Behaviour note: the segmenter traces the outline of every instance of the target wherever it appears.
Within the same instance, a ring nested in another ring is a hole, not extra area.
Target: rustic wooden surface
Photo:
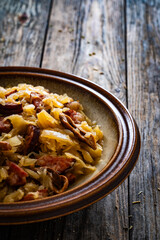
[[[76,240],[139,239],[160,239],[160,162],[159,155],[160,129],[159,125],[160,115],[159,95],[160,89],[160,0],[112,0],[45,0],[23,0],[19,1],[13,0],[0,0],[0,66],[22,65],[48,68],[76,74],[94,81],[113,93],[127,106],[135,118],[140,129],[142,140],[142,148],[138,163],[128,179],[112,193],[97,203],[83,210],[65,217],[44,222],[17,226],[0,226],[0,239],[5,240],[17,239],[32,240],[50,239],[57,240]]]
[[[21,1],[13,0],[4,0],[0,2],[0,47],[1,51],[0,58],[0,66],[9,66],[13,65],[22,66],[39,66],[42,58],[43,51],[48,20],[51,1],[49,0],[45,1],[27,0],[19,0]]]
[[[131,112],[137,121],[141,132],[142,142],[141,154],[138,163],[129,178],[129,202],[131,219],[130,224],[133,228],[130,232],[130,239],[160,239],[160,159],[160,105],[159,101],[160,93],[160,1],[137,1],[127,1],[127,55],[128,85],[128,107]],[[140,204],[131,204],[135,201],[140,201]]]

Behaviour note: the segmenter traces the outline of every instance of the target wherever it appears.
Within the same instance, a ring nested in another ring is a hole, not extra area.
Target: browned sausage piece
[[[43,101],[44,95],[38,94],[40,93],[32,92],[31,91],[30,98],[30,102],[34,105],[37,112],[40,112],[42,110],[43,104],[42,99]]]
[[[0,134],[3,133],[7,133],[11,131],[13,126],[12,125],[10,120],[9,119],[5,119],[2,117],[0,117]]]
[[[8,151],[12,149],[11,145],[7,142],[5,141],[0,141],[0,151]]]
[[[9,185],[14,186],[20,186],[25,184],[26,182],[26,178],[28,175],[23,169],[13,162],[9,161],[7,161],[7,165],[9,166],[9,171],[8,169],[9,178],[8,176],[7,180],[9,184]]]
[[[70,168],[71,168],[75,161],[73,158],[68,158],[59,156],[55,156],[55,157],[51,155],[45,155],[43,156],[38,159],[36,164],[40,166],[44,166],[52,168],[54,171],[60,174],[64,172],[66,170]]]
[[[22,104],[6,102],[5,105],[1,104],[0,105],[0,114],[6,115],[17,114],[23,112]]]
[[[35,200],[35,196],[34,194],[36,194],[34,192],[30,192],[28,193],[23,197],[22,201],[26,201]],[[36,193],[39,192],[38,193],[38,198],[36,198],[36,199],[40,199],[48,196],[48,190],[46,189],[40,189],[42,190],[38,190]]]
[[[85,118],[81,113],[74,111],[76,110],[68,109],[70,110],[66,110],[64,113],[70,117],[71,119],[72,117],[72,119],[76,124],[80,123],[85,120]]]
[[[86,143],[88,145],[93,149],[95,150],[96,148],[96,143],[94,138],[92,134],[87,135],[89,136],[85,136],[86,134],[87,133],[83,130],[82,130],[76,126],[75,122],[67,115],[63,113],[61,113],[59,114],[60,120],[63,126],[73,132],[75,136],[76,137],[81,141]]]
[[[34,149],[38,146],[39,142],[40,130],[39,128],[33,125],[28,125],[27,132],[27,134],[25,138],[24,149],[24,155],[26,155],[33,151],[34,151]]]
[[[66,105],[64,105],[72,110],[78,111],[79,109],[83,109],[82,105],[77,101],[72,101],[68,103]]]

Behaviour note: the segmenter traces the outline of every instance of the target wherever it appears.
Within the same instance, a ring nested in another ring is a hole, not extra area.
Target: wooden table
[[[126,105],[136,120],[140,129],[142,142],[139,160],[128,179],[112,193],[100,201],[85,209],[73,214],[53,220],[25,225],[0,227],[0,240],[22,239],[27,240],[76,240],[139,239],[160,239],[160,160],[159,156],[160,144],[160,106],[159,102],[160,90],[160,0],[38,0],[0,0],[0,66],[6,66],[17,65],[43,67],[75,74],[86,78],[97,83],[113,93]]]

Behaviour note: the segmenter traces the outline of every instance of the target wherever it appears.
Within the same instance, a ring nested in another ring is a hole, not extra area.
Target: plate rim
[[[102,177],[101,181],[97,180],[99,184],[98,187],[93,188],[86,192],[82,189],[85,185],[86,188],[88,184],[90,187],[95,181],[97,175],[92,179],[81,185],[73,189],[69,190],[64,193],[57,195],[57,199],[61,198],[61,204],[56,208],[54,203],[52,201],[55,196],[43,199],[44,200],[37,200],[29,202],[25,202],[9,204],[0,204],[0,225],[13,224],[19,224],[33,222],[42,221],[59,217],[64,216],[79,210],[88,206],[98,201],[107,195],[120,185],[128,176],[132,170],[138,159],[139,154],[140,150],[140,135],[138,127],[134,119],[122,102],[115,96],[104,88],[93,82],[84,78],[75,75],[53,70],[41,68],[17,66],[9,67],[0,67],[0,75],[8,74],[11,75],[19,75],[23,75],[28,73],[34,76],[39,76],[43,75],[46,77],[56,77],[61,78],[61,81],[64,81],[63,78],[74,81],[71,84],[79,82],[82,87],[86,86],[94,90],[102,95],[110,101],[113,105],[117,107],[122,117],[118,123],[118,129],[120,129],[121,139],[118,151],[112,157],[109,164],[100,172]],[[125,149],[129,145],[125,143],[123,137],[127,137],[126,136],[130,137],[130,148],[127,154],[123,149],[124,160],[121,162],[123,166],[118,170],[116,165],[117,172],[114,172],[113,176],[107,182],[108,184],[105,183],[106,173],[107,168],[111,170],[111,165],[114,164],[115,159],[121,150],[120,145],[125,145]],[[124,126],[128,126],[127,120],[130,120],[130,126],[133,131],[133,136],[129,136],[129,127],[128,132],[124,133]],[[80,197],[72,196],[78,188]],[[72,193],[69,199],[66,203],[65,201],[68,193]],[[109,187],[109,182],[115,184],[111,185],[114,187]],[[17,204],[20,208],[14,208]],[[5,221],[2,220],[2,216],[5,217]],[[24,210],[24,206],[29,206],[25,209]],[[113,109],[110,109],[114,115]],[[67,210],[68,206],[70,208],[68,212]],[[45,203],[48,203],[47,208],[46,206]],[[26,210],[27,209],[28,212],[26,216]],[[96,192],[97,196],[94,196]],[[15,216],[15,210],[17,211]],[[32,209],[30,208],[32,205]]]

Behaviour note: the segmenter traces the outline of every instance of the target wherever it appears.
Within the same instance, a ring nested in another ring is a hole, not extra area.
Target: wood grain
[[[133,227],[130,232],[130,239],[160,239],[160,191],[157,190],[160,186],[160,161],[159,156],[160,144],[160,128],[159,124],[160,116],[160,106],[159,102],[160,90],[160,26],[159,18],[160,14],[160,1],[127,1],[127,39],[128,83],[128,97],[129,109],[132,113],[137,121],[141,132],[142,144],[140,159],[134,170],[130,176],[130,213],[132,216],[130,223]],[[132,203],[137,200],[141,202],[137,204]]]
[[[64,0],[60,1],[54,1],[50,20],[42,67],[56,70],[73,73],[93,81],[110,90],[126,104],[125,65],[124,60],[125,56],[124,47],[124,6],[123,1],[108,1],[104,0],[100,1],[96,0],[92,1],[91,0],[71,1]]]
[[[47,25],[47,21],[49,12],[50,0],[46,1],[42,1],[30,0],[31,1],[23,0],[18,1],[14,0],[1,0],[0,3],[0,48],[1,52],[0,57],[0,65],[3,66],[17,65],[38,66],[40,65],[41,58],[45,36],[45,33]]]
[[[54,1],[50,20],[48,34],[43,58],[42,67],[72,73],[86,78],[99,84],[116,95],[121,100],[126,103],[125,73],[124,30],[124,8],[123,1],[103,1],[92,0],[72,1],[63,0],[61,1]],[[103,239],[128,239],[128,189],[127,180],[118,189],[104,199],[84,210],[61,219],[61,226],[63,226],[63,232],[55,234],[53,239],[63,239],[67,240],[74,239],[92,239],[96,240]],[[56,229],[59,223],[54,219],[54,225]]]
[[[53,3],[46,43],[45,41],[49,12],[51,1],[23,0],[0,0],[0,7],[0,65],[18,65],[41,66],[49,68],[76,74],[94,81],[112,92],[126,105],[127,101],[129,109],[134,116],[140,128],[142,140],[142,145],[140,159],[130,177],[128,186],[127,180],[114,192],[97,203],[87,208],[69,216],[46,222],[17,226],[0,226],[0,239],[4,240],[19,239],[27,240],[32,239],[74,240],[125,239],[160,239],[160,190],[160,169],[159,154],[160,130],[159,126],[160,112],[159,100],[160,88],[160,56],[160,23],[159,19],[160,11],[160,0],[121,0],[117,1],[101,0],[54,0]],[[28,18],[23,23],[21,17],[25,12]],[[125,38],[125,23],[127,34]],[[141,203],[132,203],[139,200]],[[126,77],[128,81],[126,90]],[[44,44],[46,49],[43,54]],[[125,67],[127,65],[127,73]]]

